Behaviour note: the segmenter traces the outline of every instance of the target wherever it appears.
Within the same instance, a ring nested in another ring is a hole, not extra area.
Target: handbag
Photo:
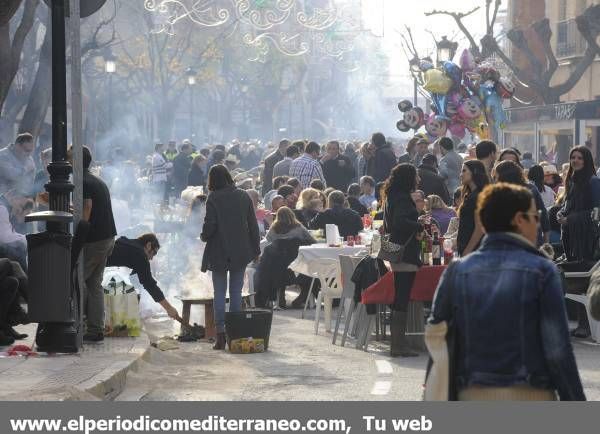
[[[377,256],[379,259],[393,263],[399,263],[403,260],[405,249],[415,235],[414,232],[403,245],[395,243],[390,240],[391,236],[388,232],[387,227],[387,201],[384,207],[384,222],[383,227],[385,234],[381,238],[381,246]]]
[[[457,371],[458,339],[456,325],[456,316],[455,309],[452,309],[452,317],[447,321],[443,321],[433,324],[428,323],[425,327],[425,343],[430,355],[427,367],[424,395],[423,397],[424,401],[458,401]],[[444,278],[449,278],[452,272],[452,265],[450,265],[446,271]]]

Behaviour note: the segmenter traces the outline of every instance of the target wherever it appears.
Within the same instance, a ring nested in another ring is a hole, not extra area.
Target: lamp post
[[[194,127],[193,126],[194,121],[193,117],[194,115],[194,89],[196,82],[196,76],[197,72],[192,68],[188,68],[186,71],[187,83],[190,88],[190,99],[189,122],[190,120],[189,130],[190,140],[194,140],[193,135],[194,137],[193,131]]]
[[[417,107],[418,103],[418,92],[417,94],[418,88],[417,75],[420,71],[420,62],[419,58],[415,56],[409,61],[409,65],[411,73],[413,77],[413,106]]]
[[[104,55],[105,65],[105,71],[108,75],[109,86],[108,99],[109,97],[108,118],[108,129],[112,128],[113,103],[112,78],[116,70],[116,58],[110,50]]]
[[[242,95],[242,123],[243,127],[241,133],[243,139],[247,139],[249,135],[248,126],[247,105],[246,103],[247,93],[249,89],[248,85],[246,83],[246,78],[242,78],[241,81],[240,91]]]
[[[71,235],[69,227],[74,218],[70,211],[71,193],[75,187],[68,178],[72,172],[72,166],[67,159],[67,107],[65,17],[68,11],[73,17],[85,17],[95,12],[104,4],[105,0],[88,0],[69,4],[66,0],[45,0],[51,11],[52,51],[52,161],[48,166],[50,180],[45,186],[49,196],[49,210],[29,214],[25,217],[26,222],[43,221],[47,222],[45,231],[27,235],[28,259],[28,315],[31,322],[38,323],[36,334],[37,351],[55,353],[75,353],[81,348],[83,329],[81,320],[82,296],[80,285],[82,275],[74,275],[74,266],[79,256],[82,241],[87,233],[85,224],[82,230],[78,224],[75,230],[75,240]],[[74,112],[81,111],[78,99],[80,77],[72,77]],[[77,157],[78,133],[80,114],[74,113],[73,117],[74,154],[73,158]],[[79,37],[79,18],[74,18],[71,24],[72,36]],[[72,55],[76,57],[80,47],[73,41]],[[74,75],[81,74],[77,65],[73,65]],[[81,179],[76,172],[74,179],[77,183]]]
[[[458,47],[458,43],[448,40],[446,36],[442,36],[442,38],[440,41],[436,41],[437,61],[438,65],[446,61],[451,61],[454,57],[456,53]]]

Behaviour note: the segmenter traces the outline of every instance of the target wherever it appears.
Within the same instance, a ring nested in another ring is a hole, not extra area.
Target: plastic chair
[[[322,304],[324,308],[324,316],[326,331],[331,331],[332,307],[334,299],[340,299],[342,294],[342,290],[340,282],[340,272],[339,261],[332,259],[323,259],[320,265],[323,271],[319,273],[319,278],[321,285],[321,289],[318,294],[316,302],[315,325],[315,334],[318,334],[318,329],[320,318],[320,308]]]
[[[311,276],[311,283],[309,288],[309,292],[306,299],[302,313],[301,318],[304,319],[307,310],[310,306],[311,305],[315,305],[316,308],[316,299],[313,294],[313,289],[315,281],[318,278],[314,276]]]
[[[345,317],[344,321],[345,323],[343,336],[342,337],[341,346],[344,346],[352,318],[356,310],[357,304],[354,300],[355,285],[351,279],[357,264],[362,260],[362,256],[354,256],[340,255],[339,257],[341,274],[342,294],[337,318],[333,335],[332,342],[335,346],[342,316]]]
[[[589,302],[587,295],[585,295],[566,293],[565,298],[569,299],[575,302],[583,304],[585,306],[588,322],[590,327],[591,337],[596,343],[600,343],[600,321],[593,319],[590,309]]]
[[[247,280],[248,288],[249,291],[248,296],[249,303],[251,308],[255,308],[256,307],[255,302],[255,296],[256,292],[254,286],[254,276],[256,272],[256,268],[251,267],[247,267],[246,269],[245,276]]]

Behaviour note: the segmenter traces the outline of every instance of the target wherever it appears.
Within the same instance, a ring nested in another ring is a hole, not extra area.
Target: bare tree
[[[587,48],[569,75],[563,82],[556,84],[551,84],[554,75],[558,68],[558,62],[551,45],[552,32],[548,18],[533,22],[529,27],[537,36],[543,47],[543,57],[533,51],[531,42],[525,35],[524,29],[516,28],[510,30],[506,35],[515,48],[519,49],[525,56],[529,63],[529,67],[523,67],[518,65],[502,50],[494,33],[494,28],[501,0],[485,0],[486,14],[486,32],[478,44],[472,34],[462,21],[465,18],[481,8],[479,6],[465,13],[436,10],[426,13],[427,16],[438,15],[447,15],[453,18],[461,31],[469,41],[472,54],[481,60],[496,54],[514,74],[519,81],[534,90],[546,104],[560,103],[560,97],[571,90],[578,82],[600,52],[600,48],[597,43],[597,38],[600,34],[600,5],[589,6],[576,20],[578,30],[587,43]]]
[[[35,12],[40,0],[25,0],[22,16],[14,32],[11,32],[11,20],[16,14],[23,0],[6,0],[0,10],[0,59],[3,59],[0,63],[0,112],[1,112],[12,82],[19,68],[23,46],[25,42],[26,37],[34,23]]]
[[[52,67],[51,50],[52,46],[51,33],[51,15],[48,10],[47,16],[46,31],[39,55],[38,67],[23,117],[19,126],[19,132],[30,132],[36,138],[39,134],[48,110],[52,97],[52,90],[51,79]],[[88,58],[114,41],[115,35],[114,26],[112,32],[112,36],[102,39],[100,37],[104,29],[111,25],[116,16],[116,6],[114,11],[109,17],[102,20],[89,32],[89,36],[82,41],[81,54],[84,61]]]

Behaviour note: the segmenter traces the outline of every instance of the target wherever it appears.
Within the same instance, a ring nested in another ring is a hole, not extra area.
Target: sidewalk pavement
[[[149,340],[146,334],[138,338],[106,338],[102,344],[85,345],[78,354],[66,355],[47,355],[43,353],[37,356],[25,357],[14,356],[8,357],[0,357],[0,400],[39,400],[43,401],[82,400],[100,400],[111,399],[120,394],[125,385],[127,371],[133,367],[149,350]],[[29,334],[29,337],[15,343],[32,346],[34,342],[36,324],[16,328],[19,332]],[[0,351],[6,351],[6,347]]]

